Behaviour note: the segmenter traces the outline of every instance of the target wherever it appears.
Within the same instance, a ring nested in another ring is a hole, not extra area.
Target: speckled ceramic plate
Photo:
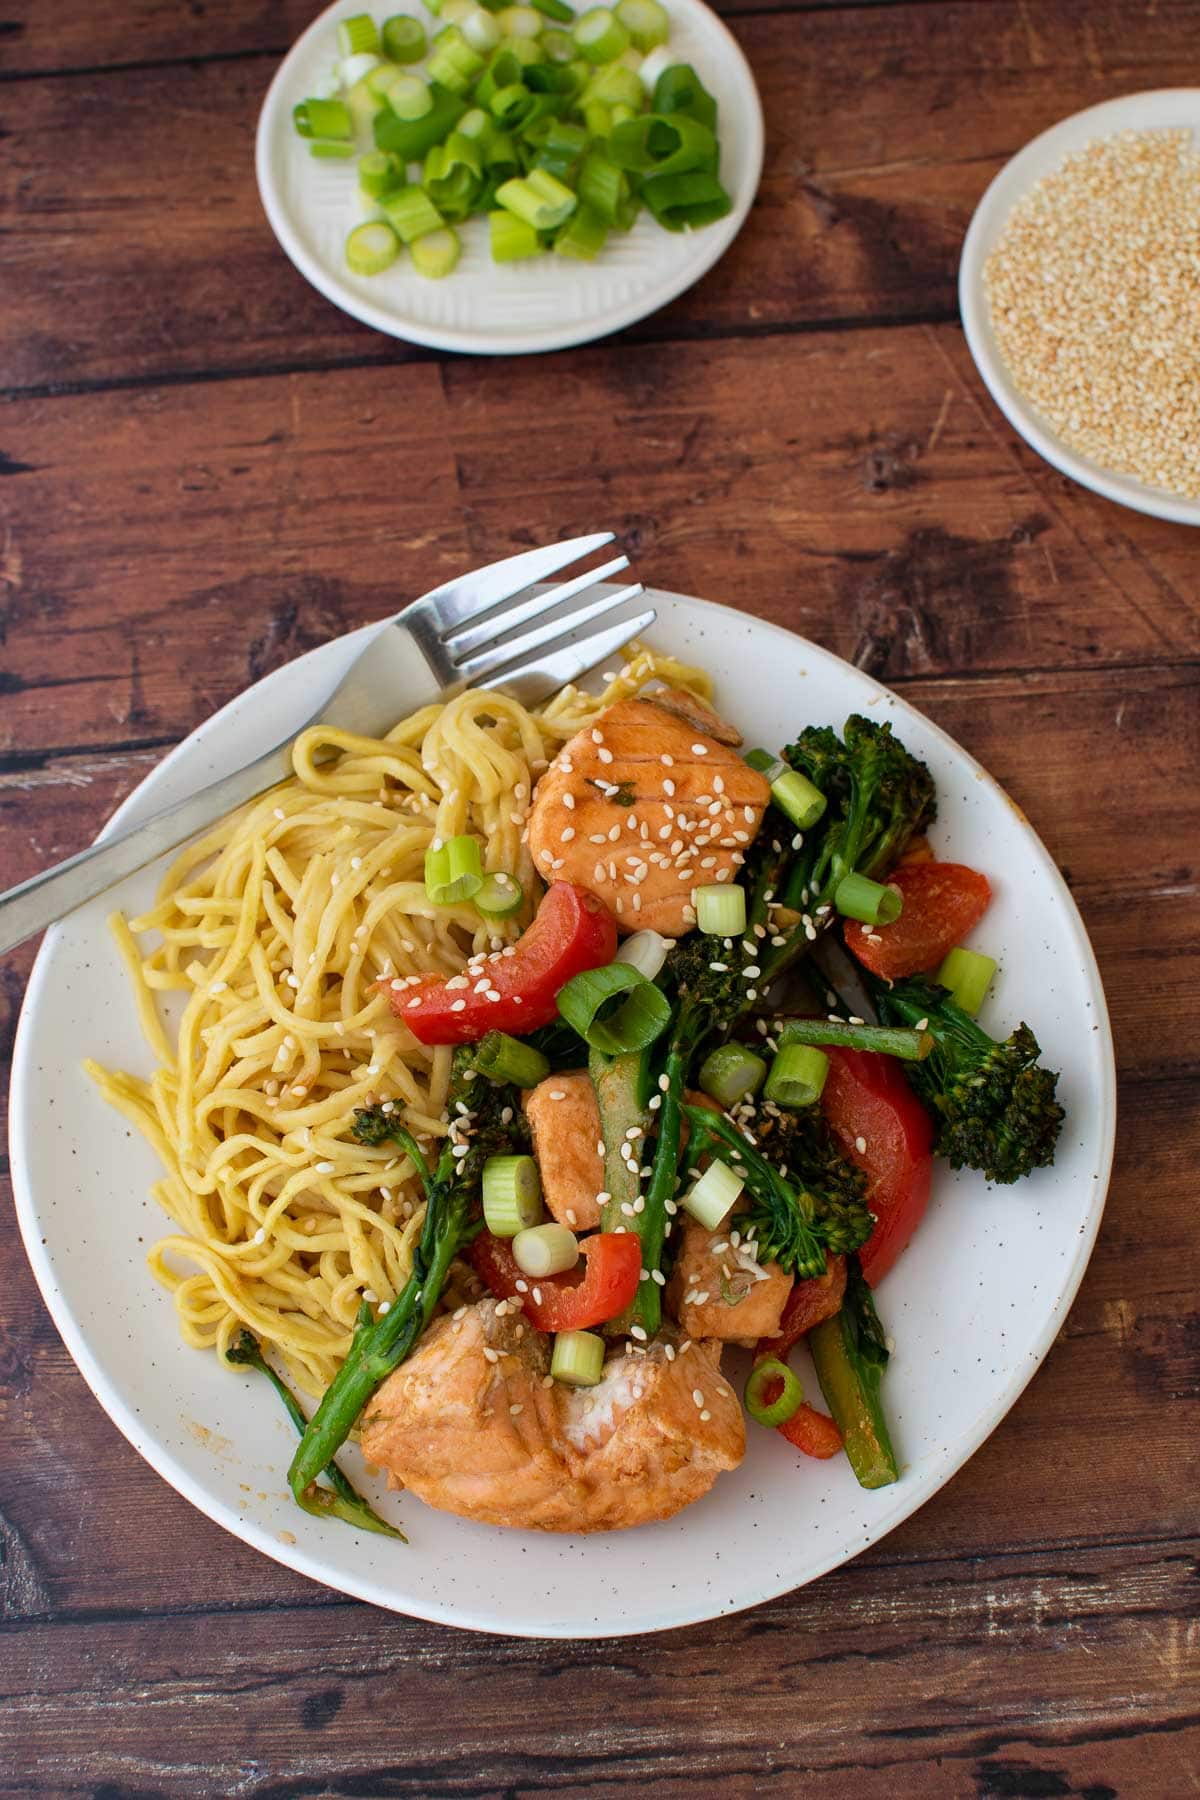
[[[292,1506],[284,1480],[294,1441],[271,1393],[178,1343],[172,1303],[146,1272],[143,1249],[165,1226],[147,1191],[158,1170],[152,1154],[104,1104],[78,1068],[83,1054],[133,1069],[149,1069],[129,993],[103,924],[114,897],[94,903],[48,934],[34,971],[16,1042],[11,1135],[17,1215],[49,1311],[94,1393],[134,1446],[182,1495],[245,1542],[321,1582],[379,1605],[470,1628],[530,1636],[612,1637],[707,1620],[783,1593],[848,1560],[908,1516],[947,1481],[1003,1418],[1054,1341],[1085,1268],[1103,1208],[1115,1127],[1114,1068],[1104,997],[1090,946],[1066,885],[1021,813],[978,765],[930,722],[861,672],[787,631],[702,601],[657,592],[656,644],[716,671],[721,708],[764,742],[786,742],[805,721],[840,724],[852,709],[892,720],[906,743],[933,766],[940,796],[937,848],[989,872],[996,896],[979,938],[1003,963],[984,1020],[1005,1031],[1024,1016],[1036,1025],[1048,1062],[1061,1069],[1067,1120],[1056,1165],[1012,1189],[991,1189],[980,1177],[938,1169],[931,1209],[914,1243],[878,1292],[880,1312],[896,1346],[885,1392],[904,1475],[894,1487],[864,1492],[844,1461],[804,1463],[778,1436],[752,1428],[746,1462],[677,1519],[634,1531],[582,1538],[499,1531],[431,1511],[409,1495],[379,1497],[410,1537],[409,1547],[311,1519]],[[286,666],[234,701],[163,761],[116,816],[130,822],[260,752],[303,716],[313,662],[334,679],[357,651],[357,633]],[[114,895],[131,912],[149,904],[158,874],[149,870]]]
[[[614,233],[594,262],[571,261],[553,255],[502,266],[491,261],[486,220],[469,220],[459,230],[464,251],[451,277],[435,282],[417,275],[406,253],[381,276],[357,277],[345,267],[343,248],[347,232],[359,221],[354,163],[315,161],[293,128],[292,106],[309,95],[322,92],[336,57],[336,21],[361,9],[359,0],[337,0],[299,37],[272,82],[259,119],[255,169],[264,210],[283,249],[302,274],[331,302],[377,330],[434,348],[483,354],[516,354],[560,349],[604,337],[654,312],[691,286],[724,254],[743,224],[758,188],[763,156],[763,118],[753,74],[733,35],[702,0],[667,0],[672,25],[670,44],[681,62],[690,62],[718,101],[722,180],[734,204],[727,217],[694,232],[668,233],[644,212],[629,233]],[[415,7],[433,33],[437,22]]]

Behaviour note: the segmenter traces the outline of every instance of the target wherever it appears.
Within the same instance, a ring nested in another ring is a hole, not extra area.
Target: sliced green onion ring
[[[581,16],[574,27],[574,39],[579,52],[591,62],[603,65],[615,61],[630,45],[630,34],[609,8],[600,6],[590,9]]]
[[[377,54],[380,48],[379,34],[373,17],[366,12],[339,20],[337,27],[337,37],[339,53],[342,58],[368,53]]]
[[[517,1232],[512,1241],[512,1250],[514,1258],[524,1274],[538,1279],[565,1272],[575,1267],[580,1255],[578,1240],[566,1226],[556,1223],[547,1223]]]
[[[494,1236],[512,1238],[537,1226],[543,1217],[540,1177],[537,1164],[531,1155],[491,1156],[484,1164],[481,1180],[482,1202],[485,1225]]]
[[[615,962],[603,968],[587,971],[569,980],[556,996],[559,1014],[594,1049],[610,1056],[644,1049],[662,1034],[670,1020],[671,1008],[664,993],[628,963]]]
[[[899,889],[881,884],[855,871],[843,877],[834,893],[834,907],[841,916],[874,926],[890,924],[900,917],[903,907],[903,897]]]
[[[952,949],[945,958],[935,977],[937,983],[950,991],[953,1001],[965,1012],[974,1017],[978,1012],[999,966],[994,958],[960,946]]]
[[[474,896],[474,903],[480,912],[490,918],[505,918],[513,915],[519,911],[524,901],[524,893],[521,883],[514,877],[502,871],[485,875],[482,885]]]
[[[827,809],[827,798],[808,778],[779,758],[761,748],[746,752],[745,761],[767,779],[774,802],[799,829],[804,830],[817,823]]]
[[[333,140],[350,140],[353,136],[353,120],[349,109],[343,101],[336,99],[323,99],[313,97],[297,103],[293,109],[293,119],[297,132],[304,137]]]
[[[417,62],[424,56],[427,45],[427,37],[424,27],[418,19],[408,15],[398,14],[390,17],[384,21],[381,34],[383,54],[396,64],[407,64]]]
[[[699,1087],[726,1110],[733,1108],[744,1099],[757,1093],[767,1075],[767,1062],[742,1043],[729,1043],[712,1050],[701,1065],[698,1078]]]
[[[709,1231],[714,1231],[721,1225],[742,1192],[745,1181],[723,1162],[715,1158],[704,1171],[687,1194],[680,1197],[679,1205]]]
[[[615,961],[633,966],[647,981],[655,981],[665,962],[672,942],[654,930],[644,929],[634,933],[623,942],[617,951]]]
[[[417,272],[427,279],[441,279],[451,273],[461,257],[461,242],[456,232],[449,225],[415,238],[410,246],[413,265]],[[472,890],[471,898],[478,892],[477,888]]]
[[[597,1385],[602,1378],[606,1346],[605,1338],[595,1333],[578,1330],[559,1333],[555,1336],[549,1374],[556,1380],[571,1386],[588,1387]]]
[[[347,265],[354,274],[372,276],[381,273],[395,262],[400,253],[400,241],[391,226],[383,221],[373,221],[359,225],[348,234],[345,245],[345,257]]]
[[[483,1075],[496,1082],[506,1082],[522,1088],[532,1088],[548,1076],[552,1070],[549,1060],[533,1046],[497,1029],[487,1033],[475,1047],[471,1059],[474,1067]]]
[[[699,930],[705,934],[723,937],[740,936],[746,930],[747,914],[745,889],[736,885],[711,884],[694,889],[692,899]]]
[[[800,1380],[786,1364],[774,1357],[767,1357],[757,1362],[748,1379],[744,1393],[745,1408],[757,1423],[769,1428],[776,1428],[787,1422],[803,1402],[803,1389]],[[774,1401],[767,1402],[765,1395],[770,1386],[777,1381],[782,1383],[782,1391]]]
[[[428,897],[434,906],[444,906],[473,898],[482,885],[483,879],[479,841],[464,833],[429,849],[425,859],[425,884]]]
[[[763,1091],[765,1099],[787,1108],[800,1109],[813,1104],[819,1099],[828,1074],[829,1060],[819,1048],[797,1043],[783,1047],[772,1062]]]

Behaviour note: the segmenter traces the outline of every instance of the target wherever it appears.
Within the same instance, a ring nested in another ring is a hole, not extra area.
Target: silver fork
[[[656,619],[652,608],[615,624],[603,622],[644,590],[637,582],[584,599],[598,585],[629,566],[624,554],[547,589],[538,584],[614,540],[607,531],[520,553],[441,585],[380,624],[343,678],[278,743],[254,761],[139,824],[111,836],[0,895],[0,953],[13,946],[214,824],[226,813],[271,788],[289,773],[288,751],[296,734],[318,722],[368,737],[380,736],[408,712],[486,680],[532,705],[603,661]]]

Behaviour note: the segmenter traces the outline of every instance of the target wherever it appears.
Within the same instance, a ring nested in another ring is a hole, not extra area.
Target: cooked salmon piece
[[[555,1220],[577,1231],[591,1230],[599,1224],[601,1210],[597,1196],[604,1188],[604,1157],[598,1148],[601,1132],[598,1105],[592,1079],[586,1069],[549,1076],[526,1093],[523,1106],[529,1121],[545,1204]]]
[[[524,1321],[512,1303],[487,1299],[434,1322],[411,1358],[391,1375],[368,1405],[361,1444],[366,1458],[388,1470],[391,1485],[406,1487],[431,1506],[489,1524],[577,1533],[623,1528],[669,1517],[707,1492],[720,1472],[738,1466],[746,1449],[742,1409],[708,1346],[656,1340],[639,1352],[611,1355],[599,1386],[579,1390],[548,1382],[549,1339]]]
[[[777,1335],[793,1279],[775,1262],[760,1264],[739,1231],[739,1214],[733,1213],[714,1233],[693,1219],[684,1219],[682,1231],[673,1235],[677,1258],[664,1294],[667,1308],[687,1336],[752,1344],[760,1337]]]
[[[769,785],[714,730],[737,737],[714,713],[706,730],[678,714],[679,693],[671,689],[669,705],[657,697],[617,702],[566,744],[539,781],[529,819],[529,847],[542,878],[580,884],[603,899],[623,932],[649,927],[673,938],[685,934],[695,923],[691,891],[699,885],[735,880],[769,799]]]

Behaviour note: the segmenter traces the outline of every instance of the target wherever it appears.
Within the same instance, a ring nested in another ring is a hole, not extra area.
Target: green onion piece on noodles
[[[483,880],[479,841],[463,833],[426,851],[425,866],[425,884],[428,897],[434,906],[443,906],[470,899],[478,892]]]
[[[585,972],[570,979],[557,995],[558,1012],[592,1048],[610,1056],[645,1049],[662,1034],[670,1020],[671,1009],[664,993],[629,964],[614,962],[606,967]]]
[[[472,1053],[472,1063],[479,1072],[495,1082],[508,1082],[522,1088],[532,1088],[548,1076],[551,1070],[550,1061],[532,1045],[498,1030],[489,1031],[479,1042]]]
[[[593,1332],[578,1330],[559,1333],[555,1336],[549,1373],[557,1381],[576,1387],[589,1387],[597,1385],[602,1377],[606,1346],[605,1338]]]
[[[710,1231],[716,1230],[727,1216],[743,1189],[744,1180],[722,1161],[714,1159],[699,1177],[689,1192],[680,1198],[680,1206]]]

